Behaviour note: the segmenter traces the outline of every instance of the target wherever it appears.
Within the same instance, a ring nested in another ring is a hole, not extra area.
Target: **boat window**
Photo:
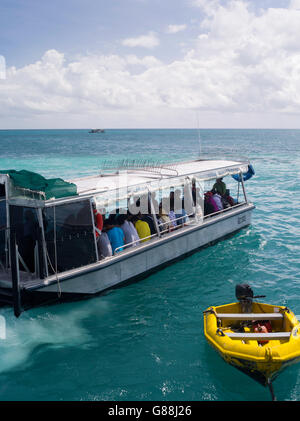
[[[21,257],[20,266],[20,270],[28,270],[31,272],[35,272],[35,247],[37,246],[39,237],[39,227],[37,213],[37,209],[28,207],[16,206],[10,205],[10,221],[11,233],[15,232],[16,236],[16,242],[18,247],[18,251]]]
[[[4,198],[6,196],[5,185],[5,184],[0,183],[0,199]]]
[[[7,223],[6,210],[6,202],[5,198],[3,201],[0,197],[0,264],[1,268],[6,267],[7,263],[7,258],[6,254],[7,254],[6,248],[5,246],[7,242],[7,232],[6,227]]]
[[[48,260],[48,267],[49,273],[61,272],[93,263],[97,261],[94,232],[91,209],[89,200],[85,200],[46,208],[43,212],[44,216],[44,226]]]

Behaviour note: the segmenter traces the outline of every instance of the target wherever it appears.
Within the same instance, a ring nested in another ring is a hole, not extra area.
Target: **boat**
[[[285,368],[300,361],[300,323],[292,311],[285,306],[268,304],[255,301],[253,299],[266,297],[264,296],[254,296],[251,287],[247,284],[238,284],[236,288],[236,295],[238,302],[217,306],[212,306],[204,311],[204,333],[208,342],[221,356],[227,363],[240,370],[264,386],[268,386],[272,396],[272,400],[276,400],[272,383]]]
[[[0,170],[0,303],[12,306],[16,318],[25,310],[52,300],[65,301],[90,297],[126,283],[140,279],[169,264],[233,234],[250,224],[254,205],[247,197],[243,176],[237,181],[231,176],[247,173],[250,161],[213,158],[167,163],[143,160],[127,160],[101,163],[100,172],[90,176],[71,180],[45,178],[38,174],[28,171]],[[145,215],[153,221],[152,234],[137,242],[130,242],[114,250],[113,254],[104,258],[98,248],[93,206],[106,218],[117,213]],[[206,203],[206,192],[211,190],[217,179],[223,178],[226,182],[228,197],[232,199],[231,204],[225,204],[220,210],[211,210]],[[164,201],[164,206],[168,206],[168,201],[173,194],[178,196],[181,215],[172,215],[172,225],[159,219],[158,201]]]
[[[103,129],[92,129],[88,132],[91,133],[103,133],[106,131]]]

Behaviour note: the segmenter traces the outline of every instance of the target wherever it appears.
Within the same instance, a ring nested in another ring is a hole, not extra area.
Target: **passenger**
[[[117,222],[118,210],[117,208],[116,210],[112,211],[109,215],[108,220],[110,224],[111,225],[115,226]]]
[[[112,251],[112,247],[107,233],[106,231],[107,227],[108,229],[109,223],[107,219],[103,221],[103,229],[101,234],[98,239],[97,244],[98,249],[99,259],[101,259],[112,256],[113,252]]]
[[[147,222],[141,219],[141,215],[139,214],[140,215],[135,215],[132,220],[134,224],[138,234],[141,241],[141,242],[145,242],[149,240],[150,240],[151,232],[149,225]]]
[[[222,201],[222,198],[220,194],[215,191],[213,191],[213,199],[215,202],[218,208],[218,212],[219,211],[224,209]]]
[[[168,203],[169,209],[168,216],[171,222],[172,226],[173,230],[174,229],[178,226],[177,225],[176,217],[174,209],[175,195],[174,191],[171,191],[169,197]]]
[[[218,178],[213,186],[212,191],[216,191],[221,197],[225,196],[226,192],[226,184],[221,180],[223,180],[223,176],[222,178]]]
[[[162,203],[160,203],[159,207],[158,222],[160,231],[167,231],[169,232],[173,230],[173,225],[167,213],[162,207]]]
[[[124,234],[122,230],[117,224],[116,222],[108,221],[107,232],[107,234],[111,244],[113,253],[114,255],[116,249],[118,249],[117,252],[122,251],[123,249],[124,243],[125,237],[124,239]]]
[[[228,206],[234,206],[235,202],[234,204],[234,200],[230,195],[230,190],[228,189],[226,189],[226,192],[224,198],[223,196],[223,201],[228,204],[230,205]]]
[[[174,229],[177,227],[176,215],[174,211],[175,210],[170,210],[170,213],[169,211],[168,216],[171,222],[173,230]]]
[[[200,203],[200,189],[196,187],[196,180],[194,177],[192,180],[192,191],[193,205],[195,206]]]
[[[171,211],[174,211],[174,207],[175,195],[174,191],[171,191],[169,197],[169,206]]]
[[[187,221],[187,216],[186,212],[183,207],[183,200],[181,197],[181,192],[178,188],[174,193],[174,210],[177,227],[183,224]]]
[[[98,240],[103,228],[103,217],[101,213],[97,210],[95,202],[92,202],[92,207],[94,216],[95,224],[95,229],[96,239]]]
[[[218,207],[213,197],[213,193],[210,191],[209,191],[205,193],[205,202],[207,207],[209,206],[213,211],[210,213],[218,212]]]
[[[124,240],[125,244],[128,244],[133,243],[128,247],[133,246],[137,246],[140,242],[139,236],[135,227],[132,222],[128,219],[128,215],[126,214],[120,214],[118,218],[118,223],[124,234]]]
[[[152,216],[152,215],[147,214],[143,214],[142,216],[141,214],[141,219],[146,222],[147,222],[150,228],[151,235],[153,235],[157,233],[156,230],[154,220]]]
[[[209,198],[206,193],[205,195],[204,202],[204,215],[208,215],[213,213],[215,212],[215,208],[214,206],[209,199]]]

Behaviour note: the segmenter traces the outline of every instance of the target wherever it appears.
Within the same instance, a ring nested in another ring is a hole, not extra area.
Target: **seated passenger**
[[[223,178],[218,178],[213,186],[212,191],[216,191],[219,195],[224,196],[226,193],[226,185],[223,181],[222,182]]]
[[[223,208],[222,198],[220,194],[215,191],[213,191],[213,199],[215,202],[218,208],[218,211],[222,210],[224,207]]]
[[[187,222],[188,219],[186,211],[183,209],[182,208],[179,212],[178,209],[175,214],[177,225],[178,226],[182,225]]]
[[[156,230],[153,217],[152,216],[152,215],[147,214],[143,214],[142,216],[141,214],[141,219],[146,222],[147,222],[150,228],[151,234],[152,235],[156,234]]]
[[[176,215],[175,214],[174,210],[170,210],[170,213],[169,211],[168,216],[171,222],[173,229],[177,227]]]
[[[196,180],[194,177],[192,180],[192,193],[193,205],[195,206],[200,203],[200,189],[196,187]]]
[[[158,222],[160,231],[170,231],[173,229],[173,225],[167,213],[162,207],[162,203],[160,203],[159,207]]]
[[[206,204],[206,208],[211,210],[213,211],[209,213],[214,213],[219,211],[218,207],[213,197],[213,193],[210,191],[209,191],[204,194],[205,199],[204,203]]]
[[[230,195],[230,190],[228,189],[226,189],[226,192],[222,199],[223,199],[223,204],[228,204],[230,206],[234,206],[235,203],[233,198]]]
[[[169,197],[169,204],[170,210],[174,210],[174,207],[175,195],[174,191],[171,191]]]
[[[183,208],[183,200],[181,197],[181,191],[178,189],[176,189],[174,193],[174,203],[173,208],[175,215],[176,222],[177,226],[179,226],[183,224],[187,221],[187,216],[186,212]]]
[[[118,249],[117,252],[118,252],[123,250],[124,242],[124,234],[121,228],[115,223],[112,224],[109,220],[109,224],[107,227],[107,234],[111,244],[113,253],[114,255],[116,249]]]
[[[98,249],[99,259],[103,259],[103,258],[112,256],[113,252],[112,251],[112,247],[107,233],[106,230],[109,225],[108,224],[108,220],[105,220],[103,224],[103,229],[101,234],[98,239],[97,244]]]
[[[126,214],[120,214],[118,218],[118,223],[124,234],[124,238],[125,244],[132,244],[128,247],[133,246],[137,246],[140,242],[139,236],[135,227],[132,222],[128,219],[128,215]]]
[[[139,214],[140,215],[135,215],[132,220],[134,224],[138,234],[141,241],[141,242],[145,242],[149,240],[150,240],[151,232],[149,225],[147,222],[141,219],[141,215]]]

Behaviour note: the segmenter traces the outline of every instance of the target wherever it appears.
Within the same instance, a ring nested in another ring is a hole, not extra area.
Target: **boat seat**
[[[276,320],[284,318],[282,313],[219,313],[215,315],[217,316],[216,317],[220,319],[226,319],[245,320]]]
[[[224,334],[233,339],[257,340],[265,340],[263,339],[274,340],[287,339],[291,336],[291,332],[282,332],[262,333],[250,333],[246,332],[238,333],[227,332],[223,332]]]

